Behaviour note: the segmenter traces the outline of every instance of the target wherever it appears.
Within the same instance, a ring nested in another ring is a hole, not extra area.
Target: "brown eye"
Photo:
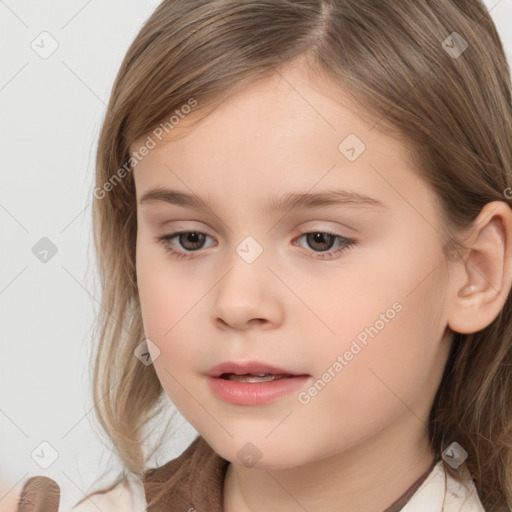
[[[350,239],[340,235],[328,231],[324,232],[314,231],[316,232],[304,232],[298,239],[305,237],[307,245],[306,249],[315,254],[314,258],[321,259],[332,259],[337,254],[348,250],[357,244],[356,240]],[[332,249],[337,244],[336,248]]]
[[[184,249],[192,251],[196,250],[201,248],[201,247],[204,242],[206,235],[198,232],[186,232],[178,235],[178,240],[180,244]]]
[[[328,233],[318,232],[306,233],[306,239],[308,244],[312,249],[316,249],[320,251],[329,250],[333,245],[337,237]]]
[[[157,237],[157,241],[162,245],[165,250],[173,256],[179,258],[190,258],[194,256],[193,252],[198,254],[203,247],[206,238],[212,238],[203,233],[194,231],[182,231],[159,237]],[[178,242],[173,240],[178,238]]]

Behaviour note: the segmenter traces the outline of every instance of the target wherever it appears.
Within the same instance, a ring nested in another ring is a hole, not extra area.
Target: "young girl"
[[[86,497],[74,510],[124,510],[225,512],[296,511],[509,511],[512,505],[512,213],[512,111],[510,73],[495,26],[481,1],[259,0],[165,0],[145,24],[128,51],[115,82],[99,141],[93,223],[104,297],[94,390],[99,418],[127,468],[113,487]],[[150,468],[149,424],[156,425],[168,397],[200,435],[179,457]]]

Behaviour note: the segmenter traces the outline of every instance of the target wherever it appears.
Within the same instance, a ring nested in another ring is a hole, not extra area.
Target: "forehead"
[[[229,188],[254,194],[293,188],[305,190],[322,181],[323,186],[344,185],[348,188],[363,187],[369,194],[377,184],[382,194],[382,178],[378,174],[395,174],[395,179],[404,180],[398,174],[411,167],[406,143],[381,132],[369,116],[340,89],[319,88],[302,68],[295,67],[256,81],[240,90],[222,103],[206,117],[188,130],[186,114],[181,122],[185,129],[180,132],[178,123],[135,167],[134,172],[138,197],[155,185],[173,184],[205,190]],[[135,152],[144,139],[132,144],[130,149]]]

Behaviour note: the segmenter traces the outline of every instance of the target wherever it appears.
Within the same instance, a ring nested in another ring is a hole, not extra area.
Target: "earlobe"
[[[512,282],[512,209],[504,202],[497,201],[486,204],[473,224],[473,228],[467,242],[468,250],[463,258],[455,264],[457,268],[453,275],[452,294],[448,321],[448,325],[453,331],[464,334],[474,333],[487,327],[496,318],[503,307],[511,289]]]

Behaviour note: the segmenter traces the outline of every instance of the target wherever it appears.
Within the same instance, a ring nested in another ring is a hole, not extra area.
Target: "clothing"
[[[224,478],[229,462],[215,453],[202,437],[198,436],[180,456],[157,468],[147,471],[143,482],[132,475],[127,485],[110,493],[119,492],[111,497],[116,506],[107,503],[108,495],[102,496],[103,501],[94,498],[94,503],[104,512],[130,511],[137,512],[196,512],[223,512],[223,492]],[[460,484],[445,471],[442,460],[434,460],[430,468],[397,500],[382,512],[485,512],[477,494],[476,488],[465,468],[464,472],[466,479],[465,484]],[[146,509],[147,502],[153,495],[147,484],[169,482],[172,478],[172,483],[162,502]],[[72,512],[90,512],[98,510],[96,505],[84,503],[83,508],[77,507]],[[117,507],[118,500],[123,500],[122,506]]]

